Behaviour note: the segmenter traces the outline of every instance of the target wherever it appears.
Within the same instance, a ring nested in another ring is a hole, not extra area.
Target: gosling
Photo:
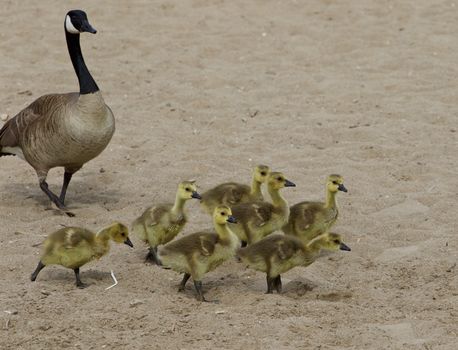
[[[290,209],[289,219],[287,223],[282,229],[285,234],[293,235],[301,239],[306,243],[310,241],[321,234],[328,232],[337,220],[339,214],[336,199],[336,195],[338,191],[347,192],[347,190],[343,183],[343,178],[339,175],[328,175],[326,183],[326,202],[310,202],[306,201],[295,204]]]
[[[242,242],[242,247],[256,242],[275,231],[281,229],[287,222],[289,214],[289,206],[287,202],[280,193],[280,190],[286,187],[295,187],[294,183],[286,179],[283,173],[279,172],[271,172],[267,181],[268,191],[272,199],[272,203],[259,201],[255,202],[238,204],[231,208],[234,215],[237,219],[237,224],[231,226],[232,229]]]
[[[120,223],[113,223],[113,224],[101,230],[96,234],[86,229],[78,227],[69,227],[63,228],[49,235],[44,242],[44,250],[40,260],[35,270],[31,276],[31,281],[35,281],[40,271],[47,265],[60,265],[74,270],[76,280],[76,286],[84,289],[87,285],[82,282],[80,278],[80,267],[95,259],[99,259],[108,253],[110,248],[110,240],[133,247],[128,235],[128,230],[126,226]]]
[[[216,233],[208,232],[199,232],[187,235],[166,245],[159,250],[159,257],[164,265],[180,273],[185,273],[178,291],[184,291],[186,283],[192,276],[197,294],[197,300],[207,302],[202,290],[202,278],[208,272],[213,270],[227,260],[235,256],[236,251],[239,246],[239,241],[236,235],[232,232],[227,223],[235,223],[236,219],[232,215],[231,209],[226,206],[219,206],[214,209],[213,218],[214,226]]]
[[[202,208],[212,216],[215,207],[219,205],[225,205],[231,207],[236,204],[263,200],[263,196],[261,186],[266,180],[270,172],[269,167],[264,165],[258,165],[253,170],[252,184],[251,187],[247,185],[233,182],[225,183],[219,185],[209,190],[202,194],[202,201],[201,199]]]
[[[132,225],[132,230],[137,237],[149,245],[149,250],[145,261],[160,265],[160,261],[157,257],[157,250],[158,246],[168,243],[173,239],[181,232],[187,221],[187,216],[184,210],[184,206],[187,200],[192,198],[201,199],[196,187],[194,181],[184,181],[179,184],[176,194],[175,202],[156,205],[145,210],[142,215],[135,220]]]
[[[352,249],[342,242],[342,238],[339,234],[331,233],[325,233],[306,244],[302,241],[294,236],[277,234],[271,235],[254,244],[247,247],[239,249],[237,253],[238,257],[252,269],[266,273],[267,289],[266,294],[272,294],[274,289],[280,294],[282,290],[281,274],[284,273],[297,266],[307,266],[313,263],[319,256],[321,250],[335,251],[340,250],[349,251]]]

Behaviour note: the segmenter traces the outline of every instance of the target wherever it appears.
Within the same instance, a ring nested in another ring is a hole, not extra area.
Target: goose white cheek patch
[[[66,16],[65,25],[66,31],[72,34],[79,34],[80,32],[76,29],[71,21],[70,17],[68,15]]]

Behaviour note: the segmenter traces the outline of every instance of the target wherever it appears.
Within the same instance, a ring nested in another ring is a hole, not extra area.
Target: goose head
[[[229,222],[230,223],[235,223],[237,222],[235,217],[233,215],[232,217],[232,212],[230,208],[226,206],[219,206],[215,208],[213,215],[213,219],[216,224],[221,225],[225,225]]]
[[[91,25],[88,20],[87,16],[85,12],[81,10],[70,10],[66,15],[64,24],[66,32],[73,34],[79,34],[84,32],[88,32],[94,34],[97,32]]]
[[[255,167],[253,171],[253,176],[256,182],[261,183],[267,182],[266,181],[270,172],[270,168],[268,166],[264,165],[259,165]]]
[[[339,191],[346,192],[348,191],[344,185],[343,182],[343,177],[339,175],[333,174],[334,175],[329,175],[327,179],[327,184],[326,184],[328,191],[333,192],[337,192]]]
[[[285,178],[284,174],[280,172],[271,172],[268,177],[268,186],[270,189],[277,190],[281,189],[285,187],[295,187],[296,185],[292,182]]]
[[[196,182],[192,180],[190,181],[184,181],[179,184],[178,189],[178,196],[182,199],[187,200],[192,198],[197,199],[201,199],[200,195],[197,191],[197,187],[195,183]]]

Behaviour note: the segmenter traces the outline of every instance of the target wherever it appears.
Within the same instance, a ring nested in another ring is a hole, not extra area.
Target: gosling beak
[[[296,185],[292,182],[286,179],[285,180],[285,187],[296,187]]]
[[[230,215],[227,220],[227,222],[232,223],[237,223],[237,221],[235,217],[231,215]]]
[[[345,244],[344,243],[340,243],[340,250],[347,251],[351,251],[351,248]]]
[[[84,20],[82,23],[81,28],[81,32],[88,32],[94,34],[96,34],[96,29],[91,26],[87,20]]]
[[[197,199],[202,199],[201,195],[195,191],[194,192],[193,190],[192,195],[191,197]]]
[[[344,192],[348,192],[348,191],[344,185],[343,184],[339,184],[338,189],[340,191]]]
[[[125,244],[133,248],[133,244],[129,238],[128,238],[124,241],[124,245]]]

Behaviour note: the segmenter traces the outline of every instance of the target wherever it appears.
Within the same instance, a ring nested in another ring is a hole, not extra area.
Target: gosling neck
[[[285,208],[283,207],[288,207],[288,203],[287,202],[281,194],[279,189],[276,189],[269,187],[268,190],[270,196],[272,200],[272,204],[276,207]]]
[[[322,248],[322,243],[320,239],[314,239],[306,245],[307,249],[313,254],[311,255],[317,255],[321,252]]]
[[[110,232],[110,228],[104,228],[97,233],[95,237],[97,243],[101,245],[105,248],[108,249],[109,245],[109,242],[111,238]]]
[[[326,192],[326,200],[325,207],[327,208],[334,209],[337,207],[336,196],[337,192],[333,192],[328,190]]]
[[[235,235],[232,231],[228,226],[229,225],[225,224],[214,223],[215,229],[218,236],[226,238],[230,236]]]
[[[179,215],[183,214],[185,202],[186,202],[186,199],[183,199],[177,192],[176,197],[174,204],[172,208],[172,213],[175,215]]]
[[[80,90],[81,95],[93,93],[99,91],[99,89],[95,81],[91,75],[86,65],[81,51],[80,42],[80,34],[71,34],[65,30],[66,36],[66,40],[68,49],[73,66],[79,82]]]
[[[261,194],[261,185],[263,185],[259,182],[253,177],[251,187],[251,195],[254,196],[259,197]]]

